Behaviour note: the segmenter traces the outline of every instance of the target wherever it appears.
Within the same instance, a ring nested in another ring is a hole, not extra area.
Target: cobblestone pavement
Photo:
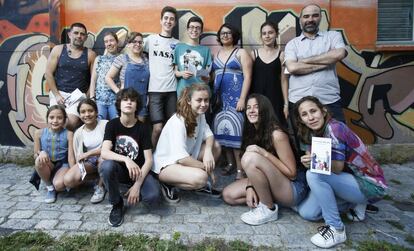
[[[13,164],[0,164],[0,236],[17,231],[27,231],[42,230],[56,237],[69,234],[81,234],[95,232],[107,233],[112,232],[120,232],[126,234],[136,234],[140,233],[163,238],[171,238],[175,232],[180,232],[183,243],[192,243],[200,241],[206,237],[217,238],[222,238],[226,240],[241,240],[256,246],[263,245],[277,247],[283,250],[315,250],[309,239],[316,231],[321,222],[312,223],[303,220],[295,213],[289,209],[280,209],[278,221],[255,227],[244,224],[239,218],[242,213],[248,210],[246,206],[228,206],[220,199],[215,199],[189,192],[181,192],[182,198],[180,203],[173,205],[164,203],[157,208],[149,209],[141,205],[136,207],[129,207],[126,212],[124,224],[117,228],[110,227],[107,220],[111,207],[106,201],[99,204],[93,205],[89,201],[93,191],[93,184],[89,183],[78,189],[59,194],[57,202],[53,204],[44,204],[45,186],[38,191],[28,182],[32,169],[31,167],[19,167]],[[367,219],[362,223],[356,223],[346,222],[348,242],[337,247],[339,249],[351,249],[351,244],[364,240],[381,240],[405,246],[412,249],[414,245],[406,241],[407,236],[414,237],[414,162],[402,165],[384,165],[384,171],[391,187],[389,199],[377,203],[380,209],[379,214],[367,214]],[[218,184],[219,189],[230,182],[233,177],[228,178],[220,177]]]

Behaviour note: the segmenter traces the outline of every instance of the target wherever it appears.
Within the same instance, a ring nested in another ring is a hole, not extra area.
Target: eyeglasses
[[[191,30],[195,30],[200,31],[201,30],[201,26],[189,26],[188,29]]]
[[[138,41],[135,40],[131,41],[131,43],[136,44],[143,45],[144,43],[144,41]]]
[[[220,32],[220,36],[224,37],[225,36],[230,36],[233,34],[230,32]]]

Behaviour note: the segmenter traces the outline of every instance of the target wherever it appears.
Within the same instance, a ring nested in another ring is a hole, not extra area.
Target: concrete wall
[[[103,44],[103,34],[108,30],[115,30],[123,41],[129,32],[138,31],[147,34],[159,32],[160,11],[164,5],[172,5],[178,9],[180,18],[173,35],[181,40],[186,40],[185,28],[187,19],[194,15],[200,16],[206,22],[201,43],[210,46],[214,53],[218,49],[215,34],[220,25],[225,22],[230,22],[242,31],[241,46],[250,49],[260,45],[259,32],[260,26],[267,18],[279,23],[280,34],[279,41],[283,47],[292,38],[300,34],[299,19],[300,8],[312,1],[231,1],[207,1],[183,0],[179,1],[107,0],[84,1],[80,0],[37,0],[25,1],[3,0],[0,4],[0,145],[15,146],[28,146],[32,144],[35,129],[45,127],[45,116],[48,105],[48,88],[44,76],[46,63],[51,47],[66,38],[66,29],[72,22],[82,22],[88,27],[89,37],[86,45],[100,54],[104,53]],[[414,56],[413,47],[405,47],[385,48],[376,46],[377,1],[322,0],[313,2],[320,4],[323,9],[322,30],[330,29],[341,32],[348,47],[349,55],[336,67],[340,78],[341,92],[348,125],[368,144],[410,143],[414,141]]]

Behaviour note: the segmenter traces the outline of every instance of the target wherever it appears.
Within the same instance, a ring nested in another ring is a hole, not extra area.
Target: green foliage
[[[411,244],[412,245],[414,245],[414,236],[410,234],[406,236],[405,241]]]
[[[391,182],[395,184],[400,185],[403,184],[398,180],[394,179],[390,179],[390,183]]]
[[[378,250],[385,251],[406,251],[410,250],[406,248],[405,247],[393,244],[383,241],[364,241],[358,244],[360,245],[357,248],[358,251],[380,251]]]
[[[403,225],[398,221],[390,220],[386,220],[387,223],[400,230],[404,230],[404,225]]]
[[[7,236],[0,237],[0,250],[6,251],[10,250],[28,249],[30,246],[30,250],[44,250],[53,244],[54,240],[53,238],[45,233],[39,232],[29,233],[31,232],[19,232],[14,234]]]

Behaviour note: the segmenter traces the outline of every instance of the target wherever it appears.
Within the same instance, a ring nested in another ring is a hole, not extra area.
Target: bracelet
[[[253,186],[252,185],[248,185],[247,187],[246,185],[246,192],[249,188],[253,188],[251,189],[255,190]]]
[[[286,103],[285,102],[284,107],[288,107],[288,104]]]

